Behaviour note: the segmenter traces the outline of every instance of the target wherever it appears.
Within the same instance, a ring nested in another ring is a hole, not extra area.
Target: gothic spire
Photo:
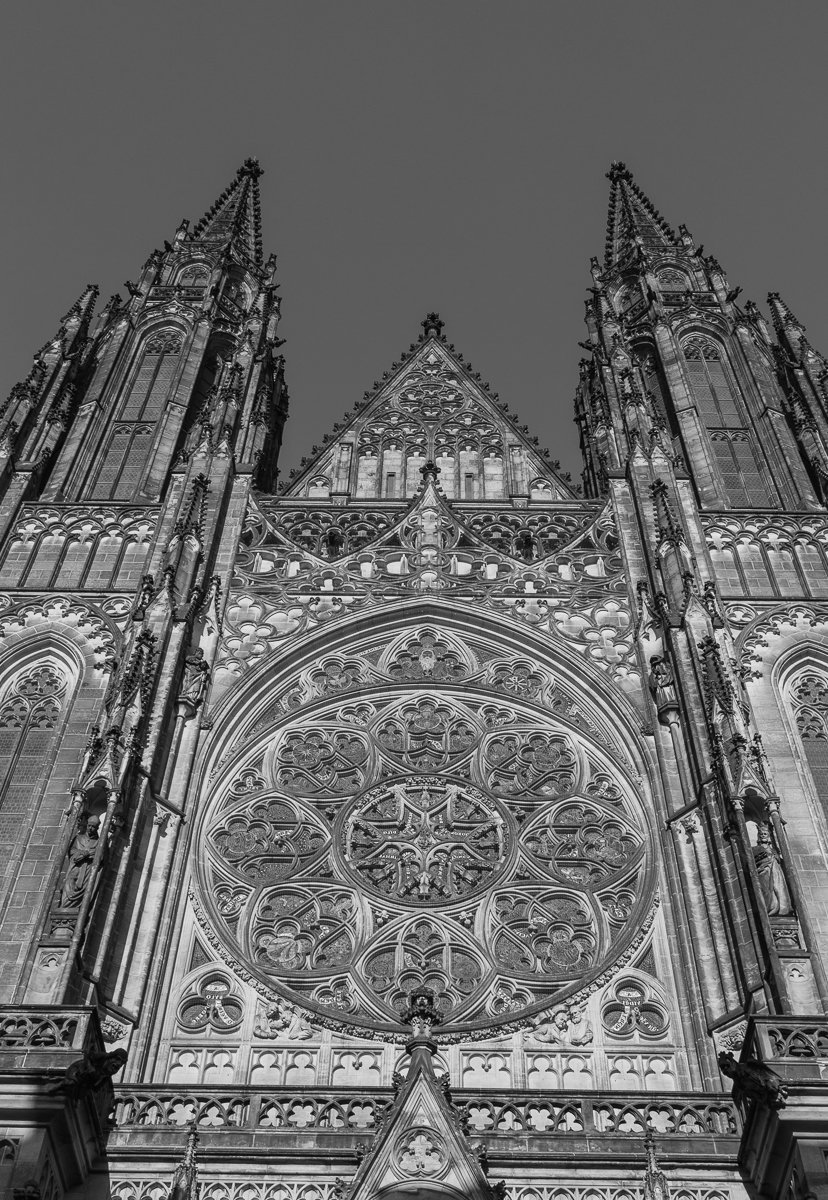
[[[609,267],[627,254],[637,244],[643,245],[644,249],[652,251],[663,251],[670,247],[680,245],[676,235],[658,211],[633,180],[632,174],[623,162],[613,162],[607,176],[611,183],[609,203],[605,257],[605,269]]]
[[[88,284],[81,294],[62,319],[61,324],[61,329],[65,328],[73,322],[80,323],[89,320],[93,312],[99,293],[99,286],[92,284]]]
[[[805,327],[795,316],[778,292],[770,292],[768,296],[768,303],[770,308],[775,330],[779,333],[786,329],[791,329],[801,332],[805,332]]]
[[[263,172],[256,158],[248,158],[236,172],[236,177],[193,229],[192,236],[195,242],[221,242],[231,245],[253,263],[261,266],[263,257],[262,244],[260,199],[258,181]]]

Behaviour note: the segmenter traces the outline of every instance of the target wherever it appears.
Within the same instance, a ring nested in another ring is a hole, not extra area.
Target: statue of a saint
[[[73,838],[69,846],[68,857],[69,864],[63,884],[59,905],[64,908],[77,908],[81,905],[91,874],[91,867],[99,842],[99,832],[100,818],[96,816],[89,816],[80,830]]]
[[[782,865],[773,845],[770,827],[763,822],[758,824],[757,844],[752,848],[760,885],[768,916],[791,916],[794,911]]]
[[[209,677],[209,665],[204,659],[204,652],[200,647],[186,657],[183,677],[179,697],[179,701],[188,705],[194,712],[203,701]]]
[[[668,709],[674,709],[678,707],[674,682],[674,674],[669,662],[666,658],[658,655],[653,655],[650,660],[650,670],[648,682],[652,694],[659,714]]]

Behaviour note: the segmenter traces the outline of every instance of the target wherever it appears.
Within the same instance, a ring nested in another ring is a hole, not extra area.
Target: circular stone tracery
[[[372,789],[354,805],[344,822],[341,840],[344,861],[360,883],[385,896],[422,903],[458,900],[491,883],[503,867],[509,844],[509,828],[497,804],[474,787],[443,777],[413,777]]]
[[[526,1020],[594,983],[635,945],[652,904],[653,885],[640,806],[630,782],[584,733],[517,701],[494,709],[445,688],[408,691],[382,705],[347,706],[328,700],[309,716],[293,716],[235,765],[206,807],[198,870],[214,941],[226,947],[226,961],[266,989],[330,1021],[392,1037],[408,990],[424,984],[434,991],[447,1030],[469,1030]]]

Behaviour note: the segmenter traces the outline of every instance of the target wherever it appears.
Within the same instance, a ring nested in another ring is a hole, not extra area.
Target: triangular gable
[[[574,500],[575,492],[548,460],[548,455],[507,410],[440,333],[441,323],[434,313],[424,324],[428,330],[387,376],[334,433],[292,477],[281,494],[289,498],[349,498],[357,500],[401,500],[413,498],[421,484],[421,468],[432,459],[440,469],[440,486],[449,501],[510,500]]]
[[[390,1110],[384,1114],[381,1127],[368,1155],[362,1162],[352,1183],[344,1190],[348,1200],[372,1200],[376,1197],[397,1200],[417,1194],[421,1199],[428,1196],[456,1196],[471,1200],[493,1200],[502,1194],[502,1187],[489,1186],[479,1158],[471,1148],[463,1131],[461,1114],[452,1104],[446,1080],[435,1077],[433,1059],[437,1046],[431,1035],[431,1026],[440,1020],[433,1006],[433,994],[425,988],[412,995],[408,1012],[402,1016],[413,1024],[413,1035],[406,1048],[410,1055],[409,1071]]]

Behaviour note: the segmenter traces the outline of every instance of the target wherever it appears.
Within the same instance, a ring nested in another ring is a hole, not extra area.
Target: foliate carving
[[[369,792],[349,816],[343,832],[345,860],[370,888],[397,899],[415,895],[421,900],[456,899],[487,885],[502,865],[508,848],[508,827],[493,802],[477,789],[449,782],[445,777],[415,777]]]
[[[109,1018],[102,1023],[101,1028],[105,1043],[110,1044],[119,1041],[126,1037],[129,1031],[127,1027],[112,1018]]]

